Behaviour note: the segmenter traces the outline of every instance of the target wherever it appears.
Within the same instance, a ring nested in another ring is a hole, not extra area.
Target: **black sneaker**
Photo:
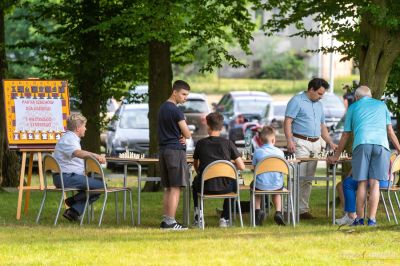
[[[265,216],[265,212],[261,210],[256,210],[255,217],[255,224],[258,226],[262,226],[263,224],[263,223]]]
[[[160,225],[160,229],[163,230],[170,230],[179,231],[186,230],[189,228],[177,222],[170,224],[168,224],[164,221],[162,221]]]
[[[66,199],[65,200],[65,204],[69,207],[70,207],[75,204],[75,202],[74,197],[70,197]]]
[[[74,208],[70,208],[68,209],[63,213],[63,217],[70,221],[71,222],[75,221],[79,221],[79,216],[78,212],[73,209]]]
[[[284,226],[286,225],[284,221],[284,218],[281,212],[276,212],[274,216],[274,220],[276,223],[276,224]]]

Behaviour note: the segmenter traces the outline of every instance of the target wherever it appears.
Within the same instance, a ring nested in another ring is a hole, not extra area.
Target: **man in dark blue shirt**
[[[163,206],[163,219],[159,228],[166,230],[186,230],[187,228],[175,220],[176,211],[179,201],[181,187],[187,187],[187,182],[188,168],[186,160],[186,139],[190,138],[191,134],[189,130],[183,113],[176,105],[185,102],[190,90],[190,86],[182,80],[178,80],[173,83],[172,93],[168,100],[161,105],[158,116],[159,155],[159,160],[161,177],[161,181],[164,187]]]

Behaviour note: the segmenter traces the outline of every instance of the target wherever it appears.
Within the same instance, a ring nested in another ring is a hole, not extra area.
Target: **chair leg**
[[[380,191],[381,197],[385,211],[386,215],[388,221],[390,222],[391,218],[390,220],[390,217],[387,207],[385,199],[383,193],[383,191]]]
[[[291,210],[292,222],[294,228],[296,223],[295,219],[295,215],[293,203],[293,198],[291,193],[289,193],[288,195],[288,199],[290,202]]]
[[[388,190],[387,193],[388,199],[391,209],[395,223],[398,224],[397,218],[395,213],[393,205],[391,199],[390,194],[390,190]]]
[[[255,194],[253,193],[251,193],[251,214],[250,212],[251,218],[251,224],[254,228],[255,226]]]
[[[58,220],[62,205],[64,203],[65,199],[64,196],[65,198],[65,193],[62,193],[62,194],[59,204],[56,216],[54,222],[54,226],[56,226]]]
[[[39,218],[40,220],[41,213],[43,209],[46,197],[46,193],[47,193],[45,189],[43,195],[43,196],[41,204],[36,220],[36,224],[40,223],[39,222]]]
[[[115,211],[117,224],[119,224],[119,220],[118,209],[118,192],[115,192]],[[125,196],[124,194],[124,198],[125,200]],[[124,191],[125,193],[127,192],[125,191]]]
[[[134,214],[133,205],[132,196],[132,192],[129,190],[128,189],[129,194],[131,214],[131,221],[133,227],[134,225]]]
[[[199,227],[200,228],[204,230],[204,223],[205,225],[204,216],[204,204],[202,196],[200,199],[199,197],[200,207],[200,215],[198,223]]]
[[[228,199],[229,203],[229,224],[231,228],[232,226],[232,212],[231,205],[232,207],[231,200],[233,199],[230,198]]]
[[[394,193],[396,201],[399,211],[400,211],[400,203],[396,190]]]
[[[89,196],[89,192],[86,192],[86,200],[83,212],[81,217],[80,226],[82,226],[86,211],[88,208]],[[88,211],[89,213],[89,210]]]
[[[241,226],[243,229],[243,223],[242,214],[240,202],[240,198],[238,196],[237,200],[238,206],[239,217]]]
[[[108,196],[108,194],[109,193],[105,192],[105,198],[103,204],[102,210],[100,215],[99,220],[98,226],[100,227],[102,222],[102,220],[104,213],[105,209]]]

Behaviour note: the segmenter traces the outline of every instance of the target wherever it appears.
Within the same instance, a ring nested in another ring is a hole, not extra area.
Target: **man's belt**
[[[293,136],[297,138],[312,142],[315,142],[319,140],[319,136],[318,138],[310,137],[308,137],[294,133],[293,132]]]

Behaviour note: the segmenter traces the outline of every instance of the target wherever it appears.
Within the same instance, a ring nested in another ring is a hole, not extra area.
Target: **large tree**
[[[148,49],[149,76],[148,77],[149,83],[150,153],[155,155],[158,151],[157,130],[157,115],[160,105],[167,99],[171,92],[171,86],[173,78],[172,64],[184,64],[194,60],[196,53],[200,49],[207,49],[208,57],[200,71],[212,71],[216,68],[221,67],[223,60],[236,67],[244,65],[228,52],[227,48],[228,44],[237,43],[246,53],[250,53],[248,47],[255,25],[250,14],[251,8],[259,5],[259,1],[251,1],[189,0],[170,1],[166,0],[137,0],[121,16],[110,21],[110,25],[130,22],[131,27],[126,33],[130,38],[134,39],[140,44],[147,45]]]
[[[8,149],[6,138],[6,129],[4,103],[4,95],[3,91],[2,84],[0,84],[1,89],[0,94],[0,186],[15,186],[18,184],[17,173],[19,167],[18,162],[17,156],[15,152]],[[6,78],[7,66],[6,58],[5,37],[5,18],[6,12],[11,8],[15,1],[0,1],[0,81]]]
[[[344,59],[354,59],[360,69],[360,83],[370,87],[375,98],[380,98],[385,88],[393,63],[400,54],[400,1],[392,0],[328,0],[324,1],[314,0],[295,1],[291,0],[271,0],[264,4],[264,10],[280,10],[275,12],[265,25],[265,30],[271,34],[279,31],[290,25],[296,25],[299,31],[296,35],[304,37],[314,36],[325,33],[331,34],[342,43],[336,47],[320,47],[325,52],[337,51],[344,55]],[[320,25],[313,28],[307,28],[303,22],[305,17],[311,17]]]
[[[144,68],[140,65],[145,61],[143,49],[139,51],[135,49],[142,48],[126,37],[125,33],[128,23],[122,23],[120,27],[108,28],[105,22],[110,18],[117,17],[124,8],[126,1],[84,0],[86,1],[74,0],[57,1],[45,0],[41,1],[31,0],[26,2],[25,8],[31,10],[30,15],[24,17],[31,21],[36,34],[45,38],[40,44],[35,40],[25,42],[25,46],[40,47],[40,52],[37,56],[41,58],[40,65],[44,78],[60,78],[69,80],[70,93],[81,100],[81,112],[88,119],[87,126],[87,132],[82,142],[83,148],[98,153],[100,149],[100,131],[103,121],[100,114],[105,111],[106,102],[108,98],[122,94],[122,90],[126,89],[127,83],[133,80],[144,80],[142,73]]]

